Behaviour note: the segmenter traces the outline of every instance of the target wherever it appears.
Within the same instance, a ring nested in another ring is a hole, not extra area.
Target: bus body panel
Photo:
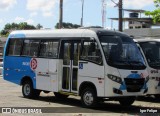
[[[37,61],[37,68],[35,69],[36,75],[36,89],[50,91],[57,91],[58,87],[57,86],[58,83],[57,78],[57,64],[58,60],[54,59],[49,59],[39,58],[35,58]]]
[[[30,64],[31,58],[25,57],[20,57],[10,56],[6,56],[4,60],[5,61],[4,70],[3,68],[4,72],[4,73],[3,77],[5,81],[6,80],[20,85],[21,83],[22,78],[25,77],[29,77],[31,78],[33,83],[33,87],[36,88],[36,77],[35,79],[36,75],[35,73],[32,69],[31,71]]]
[[[37,68],[35,69],[36,75],[36,88],[42,90],[47,90],[45,91],[49,90],[48,91],[50,90],[51,82],[49,74],[48,75],[49,69],[49,61],[50,60],[46,59],[41,58],[43,59],[38,58],[34,59],[37,60]]]
[[[119,83],[115,82],[108,78],[108,74],[114,75],[118,77],[120,77],[120,75],[117,69],[118,68],[111,67],[106,64],[105,67],[105,96],[110,96],[108,97],[117,96],[119,95],[117,93],[117,95],[114,93],[113,92],[113,88],[119,88]]]
[[[143,43],[147,43],[151,42],[160,43],[160,40],[158,39],[154,39],[148,38],[150,39],[138,39],[134,40],[138,43],[138,47],[140,48],[141,52],[144,57],[145,63],[146,61],[147,69],[149,74],[148,89],[147,94],[153,95],[156,94],[160,94],[160,72],[159,68],[154,68],[150,67],[149,62],[148,64],[147,58],[145,54],[141,45],[139,44]],[[146,50],[150,49],[152,50],[151,45],[150,47],[145,46],[147,47],[144,46],[144,50]],[[155,54],[153,54],[154,55],[150,57],[154,57]],[[151,52],[153,53],[153,51]]]
[[[97,96],[101,97],[104,96],[105,85],[104,74],[104,66],[97,65],[97,64],[85,61],[81,61],[80,59],[79,63],[80,61],[79,68],[79,72],[78,85],[79,83],[78,88],[79,88],[81,83],[86,82],[90,82],[94,84],[97,90]]]
[[[57,77],[58,84],[57,82],[58,90],[54,92],[61,92],[62,90],[62,74],[63,76],[62,72],[63,60],[61,58],[58,62],[58,67],[57,65],[58,69],[57,71],[58,75],[58,79]]]
[[[49,72],[51,80],[51,91],[58,92],[58,66],[59,60],[55,59],[57,60],[49,60]]]
[[[160,94],[160,70],[155,69],[150,67],[150,65],[149,67],[147,63],[147,66],[150,78],[148,82],[148,85],[149,89],[147,93],[148,94]]]
[[[118,96],[116,97],[121,96],[126,96],[143,95],[144,93],[144,91],[148,89],[147,85],[143,83],[138,83],[140,82],[136,79],[144,78],[142,79],[146,79],[147,76],[148,78],[148,72],[145,70],[129,70],[119,69],[108,66],[110,70],[106,70],[105,79],[105,88],[106,88],[105,92],[105,96],[111,97]],[[108,74],[111,75],[116,76],[114,77],[120,78],[123,80],[121,81],[123,82],[119,83],[110,79],[109,78]],[[129,86],[134,87],[132,86],[137,86],[135,85],[142,86],[143,86],[142,89],[137,90],[133,90],[127,91],[127,89]],[[127,80],[125,81],[126,77],[128,79],[134,79],[132,80],[128,80],[129,82],[129,84],[127,88]]]
[[[147,63],[147,68],[149,75],[148,87],[148,91],[147,94],[160,94],[160,70],[158,69],[151,68],[148,63],[145,57],[146,65]],[[144,53],[143,55],[145,56]]]

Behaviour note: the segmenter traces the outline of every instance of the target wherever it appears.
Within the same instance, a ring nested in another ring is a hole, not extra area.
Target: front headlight
[[[107,75],[110,80],[111,78],[111,80],[116,82],[122,84],[122,80],[121,77],[118,77],[114,75],[109,74]]]

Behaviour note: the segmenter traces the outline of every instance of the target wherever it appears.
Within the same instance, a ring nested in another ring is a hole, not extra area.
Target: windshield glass
[[[144,69],[146,68],[142,55],[139,50],[135,43],[134,43],[132,39],[127,36],[102,36],[98,39],[100,39],[101,44],[104,51],[104,52],[108,65],[118,68],[125,69],[133,69],[137,70],[140,69]]]
[[[160,67],[160,42],[143,42],[145,43],[140,43],[140,45],[145,55],[147,61],[150,67],[157,69],[159,69]]]

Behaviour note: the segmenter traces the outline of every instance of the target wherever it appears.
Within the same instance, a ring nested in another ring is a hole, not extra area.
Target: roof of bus
[[[94,37],[98,34],[103,35],[125,35],[123,36],[127,35],[121,32],[114,31],[103,29],[55,29],[53,30],[19,30],[11,32],[9,36],[10,38],[25,37],[23,38],[28,37],[30,38],[35,37]]]
[[[136,39],[136,42],[140,43],[143,42],[160,42],[160,39]]]

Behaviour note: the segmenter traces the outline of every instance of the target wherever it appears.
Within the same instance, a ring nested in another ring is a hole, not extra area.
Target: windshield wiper
[[[139,64],[144,65],[142,62],[138,61],[128,61],[131,63]]]
[[[144,65],[142,62],[138,61],[128,61],[131,65],[135,64],[139,65],[138,64],[142,66],[144,66]]]
[[[125,65],[129,65],[131,64],[127,61],[117,60],[112,63],[116,64],[120,64],[123,65],[121,64]]]

